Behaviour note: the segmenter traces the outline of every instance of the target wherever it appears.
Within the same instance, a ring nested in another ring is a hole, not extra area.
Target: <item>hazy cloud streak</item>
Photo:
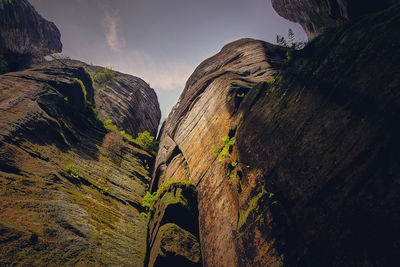
[[[114,12],[114,14],[106,13],[106,14],[103,21],[106,38],[106,41],[108,45],[112,50],[117,52],[121,50],[125,45],[125,39],[121,32],[121,29],[119,23],[119,19],[117,15],[117,12]]]

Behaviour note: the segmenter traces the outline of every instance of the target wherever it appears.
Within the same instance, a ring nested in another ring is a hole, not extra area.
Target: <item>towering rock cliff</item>
[[[26,0],[0,0],[0,55],[3,55],[8,64],[9,71],[14,71],[27,66],[36,58],[41,58],[49,54],[51,50],[57,52],[61,52],[62,46],[60,39],[60,33],[55,24],[44,19],[38,14],[30,3]]]
[[[112,81],[98,82],[89,73],[104,72],[104,68],[88,66],[82,62],[70,61],[56,61],[36,65],[32,68],[0,75],[0,266],[142,266],[145,261],[147,220],[141,214],[141,201],[150,181],[149,168],[154,159],[154,152],[149,150],[147,146],[132,140],[126,133],[136,134],[146,130],[155,135],[160,119],[160,110],[155,92],[141,79],[115,71]],[[1,21],[0,37],[1,51],[13,68],[24,66],[33,58],[43,56],[48,49],[62,50],[58,30],[53,24],[42,19],[28,2],[23,0],[0,1]],[[109,125],[111,130],[106,130],[101,119],[111,119],[115,125]],[[122,135],[118,130],[127,130]]]
[[[201,253],[203,266],[388,266],[396,261],[399,250],[400,196],[399,141],[400,81],[397,27],[400,23],[400,7],[396,6],[382,12],[361,17],[315,39],[289,60],[281,48],[261,41],[243,39],[225,46],[219,53],[200,64],[189,79],[177,105],[173,109],[166,122],[160,142],[151,188],[152,192],[162,192],[150,211],[148,246],[149,266],[166,266],[179,260],[195,265],[199,262],[193,255]],[[199,234],[177,218],[173,214],[198,214]],[[194,188],[181,186],[174,203],[182,203],[174,210],[167,204],[176,187],[183,180],[194,184]],[[181,199],[179,195],[193,195],[194,190],[197,195],[198,207],[188,206],[188,197]],[[166,246],[153,240],[175,240],[176,246]]]
[[[149,182],[148,168],[153,156],[135,144],[123,139],[118,133],[107,133],[102,124],[96,117],[93,108],[94,93],[90,75],[81,67],[52,67],[35,68],[20,72],[10,73],[0,76],[0,238],[0,265],[12,264],[35,266],[52,265],[98,265],[139,266],[143,264],[145,253],[146,220],[140,215],[142,198]]]
[[[373,13],[387,8],[400,3],[400,0],[367,1],[355,0],[272,0],[272,5],[279,15],[294,22],[300,23],[310,39],[311,39],[325,31],[326,29],[335,27],[345,22],[369,13]]]

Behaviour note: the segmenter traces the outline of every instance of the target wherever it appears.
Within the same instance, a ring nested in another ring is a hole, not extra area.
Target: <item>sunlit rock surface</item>
[[[239,262],[237,235],[236,233],[239,210],[238,193],[235,186],[229,184],[226,174],[230,163],[240,158],[229,156],[221,163],[211,150],[212,146],[222,146],[221,138],[225,136],[236,137],[238,125],[244,120],[243,109],[247,110],[255,104],[264,88],[256,85],[273,77],[283,62],[283,52],[277,47],[267,43],[251,39],[242,39],[226,46],[216,55],[203,62],[195,71],[189,79],[178,103],[173,109],[167,120],[161,139],[152,185],[152,191],[156,189],[159,184],[170,179],[187,179],[193,181],[197,186],[199,206],[199,214],[201,245],[204,266],[237,266]],[[241,162],[236,169],[247,168]]]

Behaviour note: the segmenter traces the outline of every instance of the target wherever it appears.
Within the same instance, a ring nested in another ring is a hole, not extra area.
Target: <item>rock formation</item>
[[[139,214],[141,210],[141,200],[149,182],[148,168],[153,156],[128,141],[118,140],[119,133],[112,138],[103,127],[87,101],[94,103],[94,94],[90,75],[81,67],[42,67],[0,75],[0,265],[22,265],[31,266],[56,265],[96,265],[139,266],[143,264],[146,246],[146,219]],[[149,103],[157,103],[154,99]],[[157,127],[158,122],[151,126]]]
[[[368,1],[340,0],[272,0],[272,5],[279,15],[294,22],[301,24],[310,39],[311,39],[320,34],[329,28],[335,27],[342,23],[366,14],[376,12],[387,8],[400,2],[399,0]]]
[[[34,59],[41,58],[49,54],[51,50],[57,52],[61,52],[62,46],[60,39],[61,35],[55,24],[44,19],[38,14],[30,3],[26,0],[0,0],[0,52],[8,63],[8,67],[10,71],[14,71],[20,69],[29,65]]]
[[[188,180],[195,184],[197,194],[201,253],[203,266],[387,266],[396,261],[399,250],[400,195],[398,158],[400,158],[399,127],[400,99],[398,94],[400,83],[397,25],[400,25],[400,6],[382,12],[361,17],[315,39],[304,50],[294,52],[293,59],[288,60],[282,48],[253,39],[242,39],[226,46],[216,55],[201,63],[189,79],[179,101],[167,119],[161,138],[150,190],[154,192],[167,183],[179,179]],[[163,222],[162,217],[172,218],[161,196],[150,213],[148,257],[163,259],[165,266],[184,255],[192,255],[196,242],[184,252],[176,253],[182,245],[176,244],[167,258],[154,240],[180,240],[180,231],[165,231],[172,227],[170,219]],[[196,215],[197,210],[186,205],[185,209]],[[185,260],[195,263],[190,257],[186,256]]]
[[[104,73],[106,68],[98,66],[88,65],[82,62],[75,60],[71,60],[61,59],[63,60],[49,62],[39,65],[52,66],[59,66],[63,63],[69,66],[79,66],[83,67],[91,74],[94,79],[94,98],[99,116],[104,121],[110,119],[121,129],[135,137],[139,132],[149,131],[152,136],[156,136],[161,117],[161,113],[156,93],[145,81],[137,77],[115,71],[112,71],[115,75],[112,81],[104,82],[100,82],[98,78],[101,74],[97,73]]]
[[[142,79],[117,72],[112,72],[112,79],[101,82],[93,79],[92,74],[105,71],[103,67],[89,66],[81,62],[61,59],[50,62],[42,62],[22,71],[10,72],[0,76],[0,265],[45,266],[142,266],[145,260],[147,223],[142,211],[141,201],[150,181],[149,170],[154,158],[153,153],[115,130],[105,130],[102,120],[111,119],[117,128],[133,135],[146,130],[155,136],[161,116],[156,94]],[[55,25],[41,18],[26,0],[0,0],[0,53],[4,55],[10,70],[26,67],[32,60],[48,54],[50,50],[61,51],[60,34]]]
[[[343,1],[288,1],[272,2],[279,12],[294,20],[299,16],[312,37],[325,31],[315,21],[332,22],[336,27],[316,37],[301,51],[293,51],[254,39],[242,39],[226,45],[219,53],[201,63],[188,80],[180,99],[163,125],[158,154],[152,171],[153,154],[116,130],[105,130],[102,120],[111,119],[119,129],[134,135],[145,130],[155,134],[161,116],[155,93],[142,79],[116,72],[103,81],[97,75],[106,73],[107,69],[70,60],[59,60],[38,64],[29,69],[0,75],[0,265],[43,266],[379,266],[390,266],[397,261],[400,245],[400,170],[398,162],[400,155],[400,96],[399,39],[397,34],[400,23],[400,4],[375,14],[367,4],[361,8]],[[20,31],[28,48],[9,53],[19,67],[43,52],[40,47],[57,47],[57,41],[44,41],[43,37],[54,37],[58,31],[38,16],[26,1],[0,1],[0,9],[15,27],[10,36]],[[1,52],[7,55],[13,45],[2,40]],[[38,28],[33,37],[29,34],[31,26]],[[396,1],[382,1],[382,7]],[[25,25],[32,17],[36,24]],[[350,21],[336,26],[336,21]]]

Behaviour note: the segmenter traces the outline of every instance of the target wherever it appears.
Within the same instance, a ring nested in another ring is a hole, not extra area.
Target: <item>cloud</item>
[[[106,38],[106,41],[109,47],[114,51],[119,52],[125,45],[125,40],[122,34],[121,33],[121,29],[119,23],[119,17],[117,16],[117,12],[114,12],[114,14],[106,13],[106,14],[103,21]]]

